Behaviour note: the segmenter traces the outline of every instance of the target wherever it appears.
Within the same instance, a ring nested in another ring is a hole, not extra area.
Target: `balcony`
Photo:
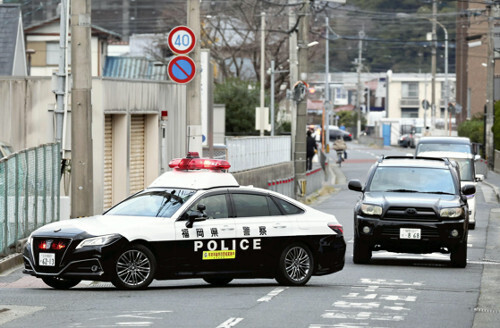
[[[420,107],[420,102],[418,98],[401,98],[400,101],[400,106],[401,108],[406,107],[413,107],[411,108],[418,107],[416,108]]]

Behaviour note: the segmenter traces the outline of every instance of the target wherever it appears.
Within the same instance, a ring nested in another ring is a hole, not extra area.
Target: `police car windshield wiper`
[[[416,190],[402,189],[389,189],[391,190],[386,190],[386,192],[420,192]]]

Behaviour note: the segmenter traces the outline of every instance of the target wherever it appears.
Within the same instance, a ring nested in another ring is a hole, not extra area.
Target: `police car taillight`
[[[231,165],[227,161],[223,160],[211,159],[199,158],[199,154],[195,152],[191,152],[184,158],[173,159],[169,164],[169,167],[180,170],[198,170],[202,169],[215,170],[225,170],[229,169]]]
[[[342,225],[330,223],[328,223],[328,227],[334,231],[339,235],[343,235],[343,229]]]

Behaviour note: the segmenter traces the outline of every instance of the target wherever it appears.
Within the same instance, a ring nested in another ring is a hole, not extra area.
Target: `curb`
[[[22,264],[23,262],[23,258],[22,254],[18,253],[14,253],[16,254],[12,254],[0,259],[0,274],[14,267]]]
[[[496,195],[497,201],[500,202],[500,189],[496,186],[490,183],[485,180],[481,181],[486,184],[493,189]]]

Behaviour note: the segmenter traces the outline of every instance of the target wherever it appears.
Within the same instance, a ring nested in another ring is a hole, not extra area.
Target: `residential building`
[[[0,76],[27,76],[27,66],[23,30],[23,24],[20,5],[10,4],[0,4]]]

